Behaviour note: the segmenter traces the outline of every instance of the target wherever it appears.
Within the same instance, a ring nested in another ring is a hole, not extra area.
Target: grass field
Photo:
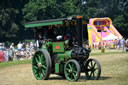
[[[55,75],[51,75],[49,79],[50,80],[36,80],[33,76],[31,66],[31,60],[14,61],[10,62],[0,63],[0,85],[34,85],[128,85],[128,53],[120,51],[121,50],[106,50],[105,53],[102,53],[98,50],[92,50],[92,52],[90,58],[94,58],[98,60],[100,63],[102,68],[101,75],[100,79],[98,80],[86,80],[84,74],[81,74],[81,77],[78,82],[70,82],[64,79],[63,79],[59,76]]]

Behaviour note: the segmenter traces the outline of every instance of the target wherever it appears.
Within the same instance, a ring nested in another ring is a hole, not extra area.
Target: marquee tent
[[[112,40],[119,39],[119,37],[118,37],[111,33],[112,34],[110,34],[107,36],[102,39],[104,40]]]

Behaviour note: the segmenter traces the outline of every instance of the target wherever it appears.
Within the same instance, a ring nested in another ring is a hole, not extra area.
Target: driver
[[[36,43],[38,48],[41,48],[43,44],[43,38],[42,34],[43,36],[42,32],[39,32],[38,39],[37,37],[37,42]]]

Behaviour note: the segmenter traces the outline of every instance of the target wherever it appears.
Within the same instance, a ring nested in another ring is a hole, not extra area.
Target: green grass
[[[8,67],[17,65],[24,64],[28,64],[32,62],[31,60],[22,60],[18,61],[19,60],[15,61],[11,61],[0,63],[0,68]]]
[[[101,55],[114,54],[128,54],[128,52],[122,51],[124,52],[108,52],[100,53],[102,52],[98,53],[100,52],[94,53],[90,53],[90,56],[95,56],[93,55],[97,56],[95,55]]]

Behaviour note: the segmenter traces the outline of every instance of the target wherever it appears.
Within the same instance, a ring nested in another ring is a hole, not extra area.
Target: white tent
[[[102,39],[104,40],[110,40],[119,39],[119,37],[118,37],[111,33],[112,34],[110,34],[107,36]]]

